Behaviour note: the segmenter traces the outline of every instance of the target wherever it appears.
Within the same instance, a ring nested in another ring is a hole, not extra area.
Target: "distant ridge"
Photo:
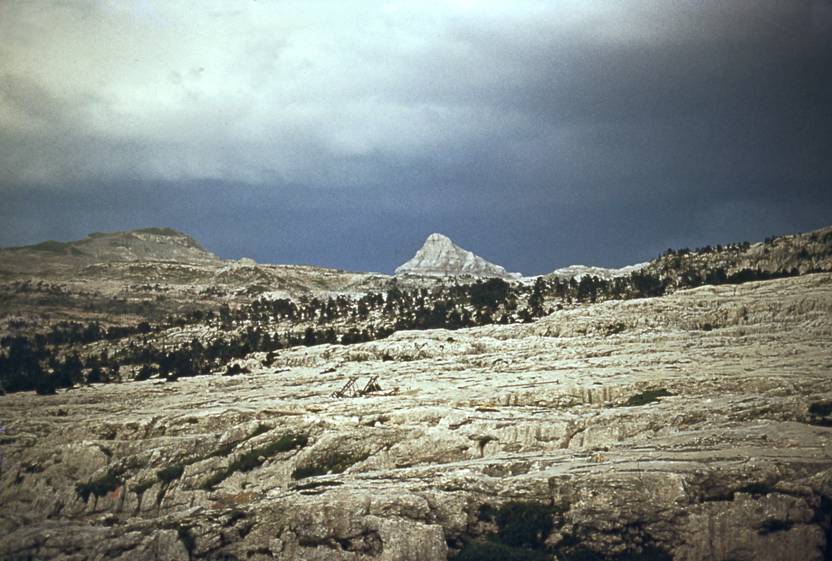
[[[167,261],[183,263],[211,263],[219,261],[218,257],[204,248],[190,236],[170,228],[146,228],[129,231],[109,232],[95,232],[80,240],[65,242],[50,240],[32,245],[7,248],[0,250],[10,257],[23,258],[27,255],[36,255],[41,258],[72,261],[76,260],[94,262],[151,261]]]
[[[465,276],[483,278],[517,279],[519,275],[507,272],[503,267],[490,262],[455,244],[446,236],[438,233],[432,233],[426,240],[414,257],[399,267],[395,271],[396,276],[458,277]]]
[[[635,274],[654,278],[670,287],[679,288],[698,286],[702,284],[721,284],[732,278],[739,281],[828,271],[832,270],[832,225],[808,232],[769,237],[764,241],[755,243],[743,242],[696,248],[669,249],[652,261],[615,269],[577,265],[561,268],[541,276],[546,280],[580,280],[584,277],[594,277],[606,281]]]

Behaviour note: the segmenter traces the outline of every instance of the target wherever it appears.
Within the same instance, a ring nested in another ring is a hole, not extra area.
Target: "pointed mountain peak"
[[[452,240],[446,236],[440,233],[433,233],[428,236],[424,244],[434,243],[453,244]]]
[[[396,275],[443,277],[468,276],[488,278],[493,277],[509,279],[518,278],[516,274],[509,273],[502,267],[492,263],[454,244],[451,239],[442,234],[434,233],[429,236],[414,257],[396,269]]]

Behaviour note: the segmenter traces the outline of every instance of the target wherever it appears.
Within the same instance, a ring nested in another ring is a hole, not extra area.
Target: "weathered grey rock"
[[[245,360],[252,374],[92,386],[45,396],[18,394],[0,396],[4,459],[0,481],[0,559],[107,559],[444,560],[469,541],[496,529],[485,511],[513,501],[529,501],[553,507],[553,529],[544,539],[553,556],[582,548],[612,559],[625,553],[662,551],[680,560],[807,560],[828,558],[832,496],[832,427],[823,405],[832,401],[832,274],[818,274],[781,280],[682,291],[660,299],[611,302],[556,313],[533,324],[452,331],[401,332],[385,340],[351,346],[320,346],[282,351],[269,368],[258,354]],[[356,397],[331,397],[353,376],[361,386],[376,374],[382,390]],[[76,485],[101,482],[84,502]]]

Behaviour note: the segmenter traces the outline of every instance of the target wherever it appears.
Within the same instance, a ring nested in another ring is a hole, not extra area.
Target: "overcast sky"
[[[314,1],[3,0],[0,13],[0,246],[80,238],[90,232],[165,225],[183,230],[223,257],[390,272],[414,253],[428,234],[437,231],[508,269],[534,275],[573,263],[619,266],[650,259],[665,248],[757,239],[832,224],[832,4],[829,0],[389,1]]]

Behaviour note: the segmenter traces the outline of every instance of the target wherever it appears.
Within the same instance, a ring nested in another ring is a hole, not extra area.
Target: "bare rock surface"
[[[0,559],[241,560],[443,560],[497,528],[490,512],[512,502],[533,502],[550,509],[552,526],[543,538],[551,558],[623,559],[625,555],[682,560],[828,560],[832,490],[832,275],[826,273],[733,286],[703,287],[655,299],[615,301],[555,313],[535,323],[451,331],[400,332],[384,340],[349,346],[326,345],[282,351],[270,364],[262,354],[245,358],[250,374],[92,386],[45,396],[23,393],[1,396],[0,551]]]
[[[568,280],[573,278],[578,281],[585,276],[591,276],[606,280],[613,279],[619,277],[625,277],[648,266],[650,262],[644,262],[638,264],[617,268],[607,268],[603,267],[582,265],[578,264],[560,268],[544,276],[544,278],[555,278]]]
[[[494,278],[515,279],[520,276],[507,272],[503,267],[490,262],[455,244],[447,237],[438,233],[434,233],[429,236],[413,258],[397,268],[395,272],[397,276],[454,277],[462,277],[467,276],[479,278]]]

